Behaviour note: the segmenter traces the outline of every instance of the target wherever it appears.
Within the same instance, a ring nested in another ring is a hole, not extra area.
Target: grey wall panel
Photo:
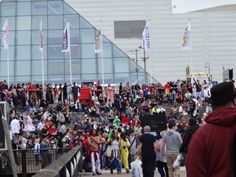
[[[172,9],[171,0],[122,0],[118,1],[114,0],[89,0],[91,1],[83,0],[66,0],[72,7],[91,22],[95,27],[99,28],[101,24],[100,20],[103,19],[102,24],[103,33],[116,44],[132,58],[135,58],[135,53],[130,51],[138,48],[138,46],[142,45],[142,40],[138,39],[114,39],[114,21],[119,20],[148,20],[150,25],[152,50],[148,54],[149,58],[147,62],[148,72],[154,76],[158,80],[163,83],[169,80],[185,79],[185,67],[191,64],[191,59],[192,57],[193,72],[206,71],[205,63],[210,63],[210,69],[213,75],[213,80],[222,81],[222,67],[229,68],[235,68],[236,64],[236,12],[232,11],[220,12],[201,12],[181,14],[171,14]],[[191,19],[191,37],[192,51],[181,51],[181,43],[185,27],[186,27],[188,19]],[[138,50],[138,62],[143,68],[143,60],[139,57],[143,56],[143,50]]]

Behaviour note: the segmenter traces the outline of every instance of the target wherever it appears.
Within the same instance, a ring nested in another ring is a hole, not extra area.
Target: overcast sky
[[[180,13],[192,11],[206,8],[213,7],[221,5],[232,4],[236,4],[236,0],[172,0],[173,12],[174,13]]]

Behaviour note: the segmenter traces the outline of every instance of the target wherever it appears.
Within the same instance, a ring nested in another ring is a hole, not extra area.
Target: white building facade
[[[98,29],[101,28],[104,35],[106,36],[132,58],[136,59],[135,50],[138,49],[137,56],[138,64],[143,67],[144,63],[141,57],[143,57],[143,50],[138,47],[142,45],[142,40],[140,36],[132,36],[132,24],[128,35],[126,23],[129,25],[139,21],[138,27],[147,20],[150,26],[151,32],[151,51],[147,54],[148,58],[147,63],[147,71],[159,82],[164,83],[171,80],[182,79],[186,79],[186,65],[192,66],[192,72],[210,72],[212,75],[212,80],[218,81],[222,81],[223,68],[231,68],[235,69],[236,61],[236,12],[233,7],[232,10],[197,12],[182,14],[172,14],[172,4],[171,0],[122,0],[118,1],[114,0],[65,0],[69,5]],[[185,51],[181,50],[181,46],[184,30],[189,19],[191,19],[191,41],[192,51]],[[123,29],[125,32],[121,33]],[[134,32],[137,33],[134,28]]]

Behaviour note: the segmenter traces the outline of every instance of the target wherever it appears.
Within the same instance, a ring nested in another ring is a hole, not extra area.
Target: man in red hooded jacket
[[[187,177],[231,177],[233,169],[233,159],[232,161],[233,150],[232,146],[233,142],[233,138],[236,132],[236,90],[232,82],[225,82],[219,84],[215,86],[211,89],[211,101],[213,108],[214,112],[207,116],[205,120],[207,124],[200,128],[193,136],[189,146],[189,150],[187,156],[187,162],[186,166],[187,172]]]

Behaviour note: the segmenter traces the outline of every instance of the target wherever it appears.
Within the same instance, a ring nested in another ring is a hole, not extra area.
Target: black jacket
[[[180,153],[187,153],[188,151],[188,147],[192,136],[196,131],[199,127],[196,125],[195,126],[189,127],[185,132],[183,136],[183,142],[180,148]]]

